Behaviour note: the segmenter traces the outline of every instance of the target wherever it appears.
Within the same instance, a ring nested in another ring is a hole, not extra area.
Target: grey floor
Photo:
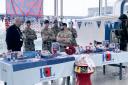
[[[118,71],[119,73],[119,68],[115,67],[107,66],[106,69],[106,75],[103,75],[103,71],[102,67],[97,67],[94,74],[93,74],[91,78],[92,82],[92,85],[128,85],[128,68],[124,69],[123,70],[123,79],[121,80],[119,80]],[[60,80],[55,81],[52,85],[64,85],[65,84],[62,84],[62,79],[58,79]],[[50,83],[51,82],[48,83],[46,82],[42,84],[40,83],[35,85],[51,85]],[[0,82],[0,85],[3,85],[3,82]],[[74,85],[76,84],[72,84],[72,80],[71,83],[71,85]]]
[[[119,68],[115,67],[113,67],[107,66],[106,71],[106,75],[103,75],[103,71],[102,67],[98,67],[95,72],[92,76],[92,85],[128,85],[128,68],[124,69],[123,70],[123,79],[121,80],[119,80],[119,74],[118,76],[119,70]]]

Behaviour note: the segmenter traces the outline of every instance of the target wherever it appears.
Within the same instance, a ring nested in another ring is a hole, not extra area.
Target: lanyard
[[[23,36],[19,29],[17,28],[16,28],[18,32],[18,33],[20,36],[20,41],[23,41]]]

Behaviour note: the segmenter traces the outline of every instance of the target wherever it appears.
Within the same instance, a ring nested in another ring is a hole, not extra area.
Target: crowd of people
[[[67,46],[72,45],[76,46],[77,44],[76,42],[77,34],[76,30],[73,28],[73,24],[72,20],[69,24],[69,26],[68,28],[66,23],[61,23],[60,27],[58,24],[59,24],[57,20],[54,20],[53,25],[50,29],[50,24],[49,20],[45,20],[44,22],[44,26],[43,26],[41,31],[42,45],[42,50],[47,50],[51,52],[51,47],[53,42],[59,42],[60,46],[60,51],[64,51],[64,50]],[[37,35],[35,31],[31,28],[31,24],[32,24],[30,20],[29,20],[25,22],[26,24],[25,29],[22,31],[21,32],[20,26],[23,24],[21,19],[20,18],[16,18],[14,24],[9,27],[6,31],[6,39],[7,49],[11,51],[21,51],[21,47],[24,47],[24,51],[35,51],[35,47],[34,40],[38,39],[37,38]]]

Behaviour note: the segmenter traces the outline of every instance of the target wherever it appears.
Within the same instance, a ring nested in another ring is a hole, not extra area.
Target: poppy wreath
[[[67,46],[65,49],[65,52],[69,55],[75,54],[76,52],[76,50],[74,46],[70,45],[71,46]]]

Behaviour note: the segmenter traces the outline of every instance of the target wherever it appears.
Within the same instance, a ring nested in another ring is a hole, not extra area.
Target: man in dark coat
[[[21,51],[21,48],[23,44],[23,38],[22,33],[20,29],[20,27],[22,23],[21,19],[20,18],[16,18],[15,21],[14,25],[11,26],[7,29],[6,34],[6,39],[7,49],[13,51]]]
[[[128,29],[127,31],[128,27],[128,22],[127,24],[128,20],[127,22],[128,18],[125,14],[123,14],[118,18],[121,20],[121,24],[120,29],[121,27],[120,36],[120,49],[124,51],[128,50],[127,49],[127,45],[128,37]]]

